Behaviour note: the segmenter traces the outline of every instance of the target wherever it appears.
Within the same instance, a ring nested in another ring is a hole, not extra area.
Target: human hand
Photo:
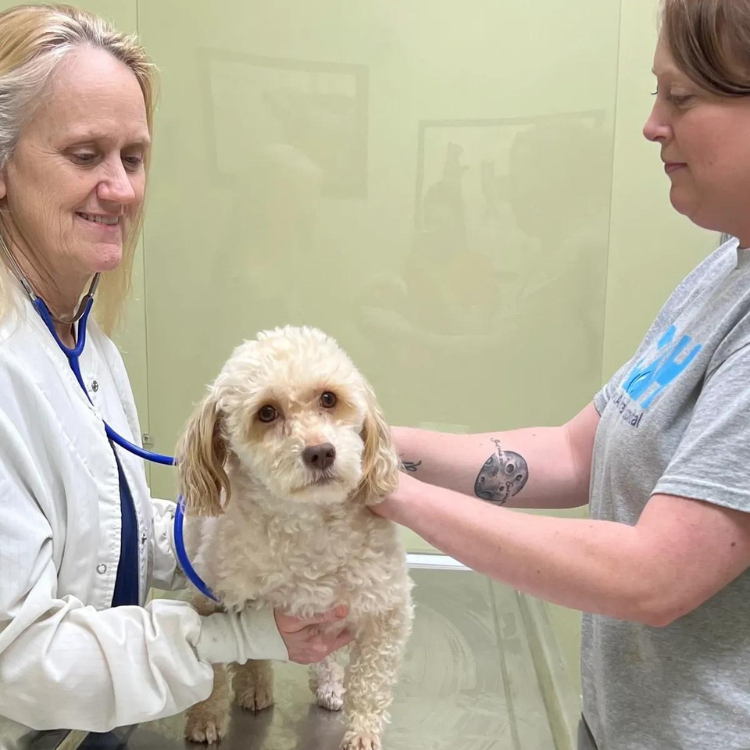
[[[299,618],[288,615],[276,610],[274,614],[277,627],[289,654],[289,660],[301,664],[310,664],[322,661],[325,657],[352,641],[352,636],[347,629],[342,630],[335,627],[336,623],[341,623],[348,616],[348,609],[341,604],[333,610],[308,618]]]

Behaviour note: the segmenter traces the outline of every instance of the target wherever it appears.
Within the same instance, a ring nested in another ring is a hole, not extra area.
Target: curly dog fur
[[[411,584],[398,531],[392,523],[376,516],[367,508],[396,488],[399,465],[386,424],[371,387],[332,338],[315,329],[288,327],[262,333],[236,348],[184,430],[177,449],[180,490],[186,501],[185,541],[192,562],[227,610],[270,606],[298,616],[312,616],[344,603],[350,611],[344,626],[355,636],[346,673],[332,655],[312,668],[311,684],[319,705],[331,710],[345,709],[346,728],[342,747],[348,750],[377,750],[412,620]],[[193,741],[217,742],[226,730],[231,697],[226,669],[217,665],[213,695],[187,712],[186,736]],[[234,699],[249,710],[261,710],[273,704],[272,668],[266,661],[232,666]],[[216,604],[196,592],[193,603],[204,614],[214,611]]]

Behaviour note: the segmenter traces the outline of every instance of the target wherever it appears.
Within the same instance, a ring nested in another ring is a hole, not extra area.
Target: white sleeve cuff
[[[199,658],[209,663],[235,663],[242,664],[249,660],[266,660],[289,661],[289,655],[279,632],[272,608],[246,609],[238,613],[217,613],[201,618],[202,624],[200,635],[196,644],[196,650]]]

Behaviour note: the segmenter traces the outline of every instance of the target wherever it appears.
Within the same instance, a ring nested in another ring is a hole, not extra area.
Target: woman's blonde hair
[[[76,8],[63,5],[20,5],[0,14],[0,170],[4,169],[11,158],[26,121],[32,116],[46,84],[63,59],[82,44],[106,51],[129,68],[135,76],[143,93],[149,132],[152,133],[156,93],[156,70],[134,36],[117,32],[108,21]],[[123,247],[123,258],[117,269],[102,275],[95,308],[97,320],[105,331],[111,332],[120,318],[130,288],[134,254],[143,221],[142,208]],[[0,315],[7,312],[11,304],[12,292],[10,270],[4,255],[0,252]],[[0,210],[0,230],[7,230]]]
[[[699,86],[717,95],[731,97],[750,96],[750,0],[662,0],[661,13],[661,33],[678,68]]]

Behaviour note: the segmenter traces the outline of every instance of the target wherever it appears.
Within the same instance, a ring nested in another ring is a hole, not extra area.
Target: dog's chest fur
[[[200,533],[200,558],[211,568],[207,580],[227,608],[240,608],[250,603],[278,607],[298,616],[306,616],[328,610],[339,604],[347,604],[354,618],[388,611],[408,597],[409,587],[404,554],[396,527],[389,522],[376,517],[367,508],[350,508],[344,513],[313,513],[304,518],[269,516],[256,509],[240,508],[238,504]]]

